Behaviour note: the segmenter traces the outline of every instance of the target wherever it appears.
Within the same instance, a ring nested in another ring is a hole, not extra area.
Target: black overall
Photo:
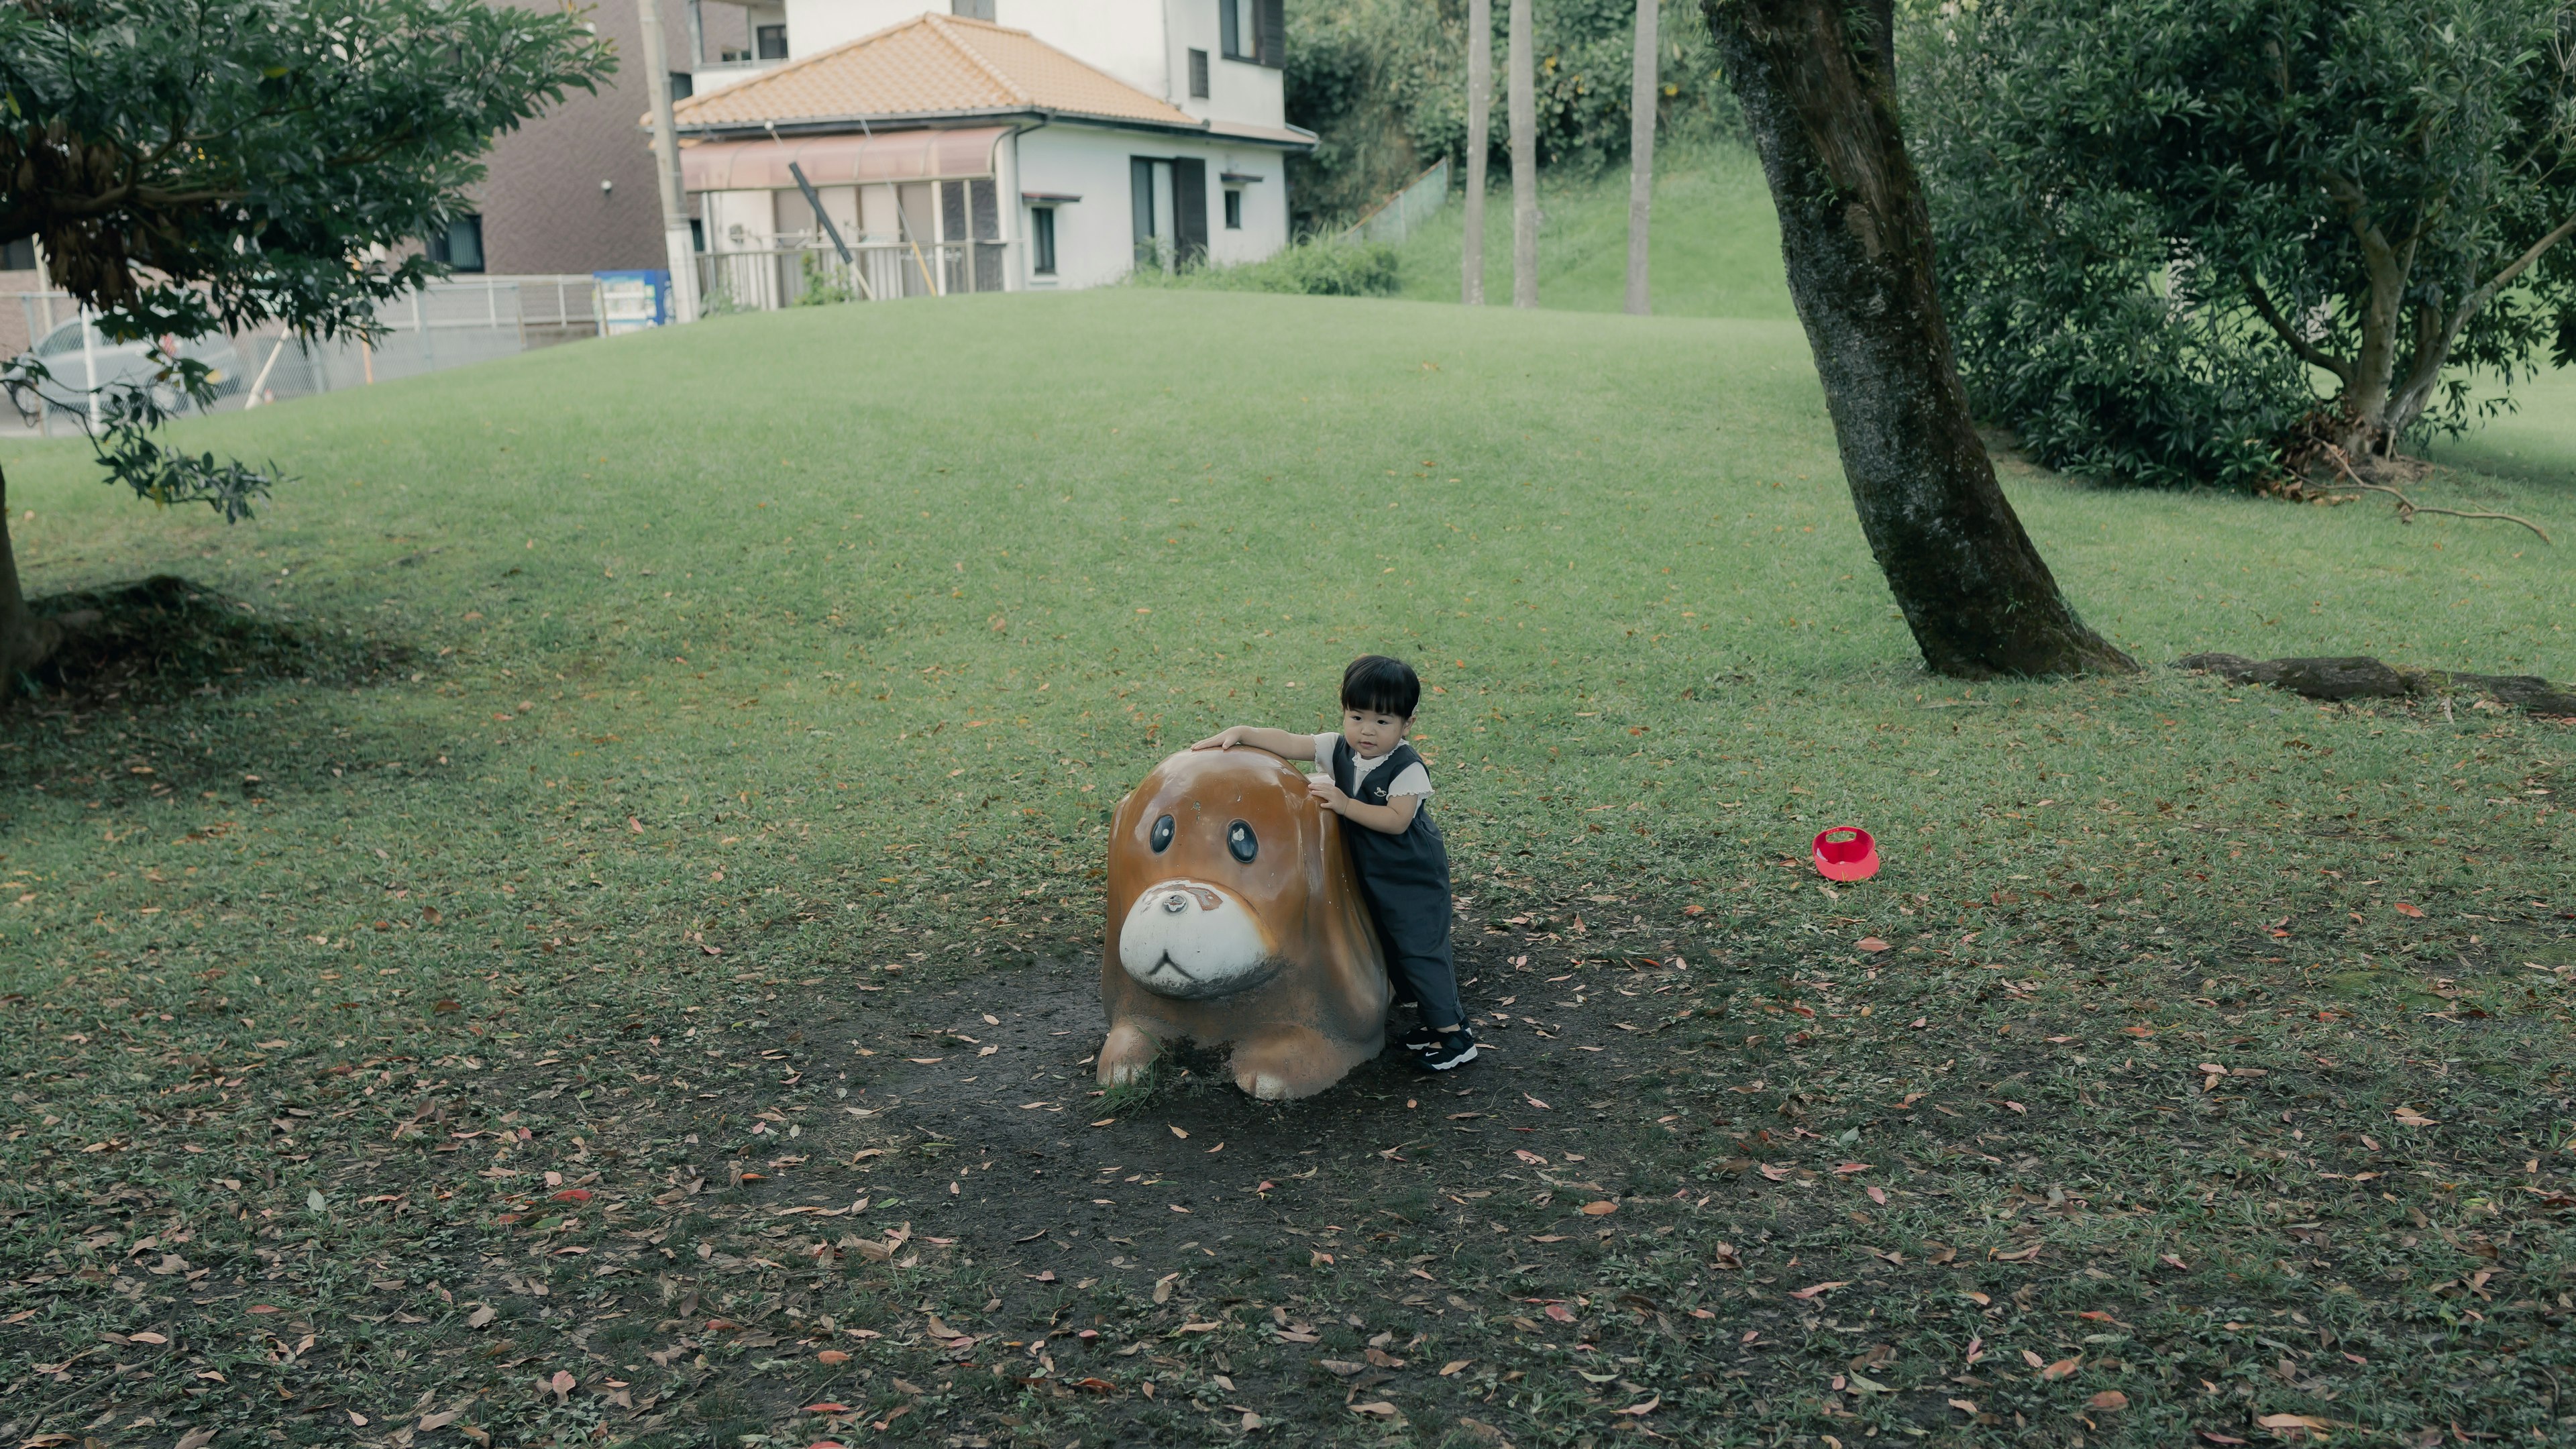
[[[1464,1022],[1450,946],[1452,895],[1446,847],[1425,799],[1404,833],[1391,835],[1346,820],[1340,833],[1347,843],[1360,890],[1371,911],[1398,997],[1416,1002],[1426,1026],[1450,1026]],[[1357,755],[1346,739],[1336,741],[1329,764],[1334,782],[1344,794],[1364,804],[1385,806],[1390,785],[1421,758],[1411,745],[1402,743],[1377,763],[1364,789],[1354,789]]]

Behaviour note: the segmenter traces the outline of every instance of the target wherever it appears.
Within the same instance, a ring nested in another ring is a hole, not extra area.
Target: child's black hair
[[[1343,707],[1409,718],[1414,714],[1422,692],[1419,677],[1406,662],[1386,656],[1368,655],[1351,662],[1344,673],[1340,696]]]

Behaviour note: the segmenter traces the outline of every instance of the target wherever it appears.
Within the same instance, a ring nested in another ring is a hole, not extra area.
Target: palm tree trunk
[[[1464,239],[1462,259],[1462,303],[1473,306],[1484,304],[1484,227],[1492,90],[1491,0],[1469,0],[1467,131],[1465,146]]]
[[[1811,343],[1862,529],[1930,669],[1955,678],[2136,670],[2135,662],[2079,621],[2003,495],[1970,416],[1937,299],[1928,211],[1897,123],[1891,0],[1702,0],[1726,75],[1742,103],[1779,213],[1788,284]]]
[[[1513,306],[1532,309],[1538,305],[1537,262],[1538,207],[1536,169],[1536,121],[1531,0],[1509,0],[1508,99],[1513,197],[1514,246],[1513,253]]]
[[[1625,311],[1632,315],[1648,315],[1651,310],[1648,276],[1653,157],[1659,96],[1658,15],[1660,0],[1637,0],[1632,87],[1632,153]]]

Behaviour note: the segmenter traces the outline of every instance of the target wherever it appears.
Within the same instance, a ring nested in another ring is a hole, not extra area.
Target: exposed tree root
[[[2376,698],[2437,697],[2446,704],[2453,693],[2474,693],[2537,715],[2576,717],[2576,694],[2537,676],[2492,676],[2437,670],[2400,669],[2368,656],[2285,658],[2259,661],[2224,653],[2199,653],[2173,661],[2176,668],[2213,673],[2233,683],[2259,683],[2324,701]]]

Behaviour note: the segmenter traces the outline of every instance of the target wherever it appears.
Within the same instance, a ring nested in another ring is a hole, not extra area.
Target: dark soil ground
[[[1468,993],[1494,1049],[1452,1078],[1427,1079],[1387,1057],[1308,1102],[1257,1104],[1190,1052],[1138,1092],[1095,1092],[1096,964],[1066,953],[994,965],[929,932],[897,962],[792,978],[734,966],[712,933],[681,948],[730,978],[711,1006],[660,1005],[638,973],[633,1014],[558,1033],[562,1023],[425,1004],[441,1054],[159,1063],[186,1077],[142,1112],[217,1145],[65,1144],[65,1160],[130,1155],[113,1188],[24,1183],[6,1333],[43,1329],[37,1373],[0,1395],[0,1427],[31,1445],[232,1442],[1047,1445],[1216,1441],[1601,1444],[1620,1434],[1706,1444],[2428,1442],[2453,1433],[2555,1442],[2576,1429],[2557,1397],[2570,1305],[2563,985],[2576,966],[2565,916],[2500,905],[2428,997],[2394,981],[2279,979],[2258,938],[2216,943],[2265,975],[2162,952],[2152,912],[2080,895],[1977,903],[1969,922],[2044,924],[2047,942],[2010,963],[1975,954],[1976,929],[1852,943],[1788,915],[1815,888],[1784,867],[1706,914],[1592,890],[1461,934]],[[323,1184],[300,1197],[276,1171],[312,1170]]]

